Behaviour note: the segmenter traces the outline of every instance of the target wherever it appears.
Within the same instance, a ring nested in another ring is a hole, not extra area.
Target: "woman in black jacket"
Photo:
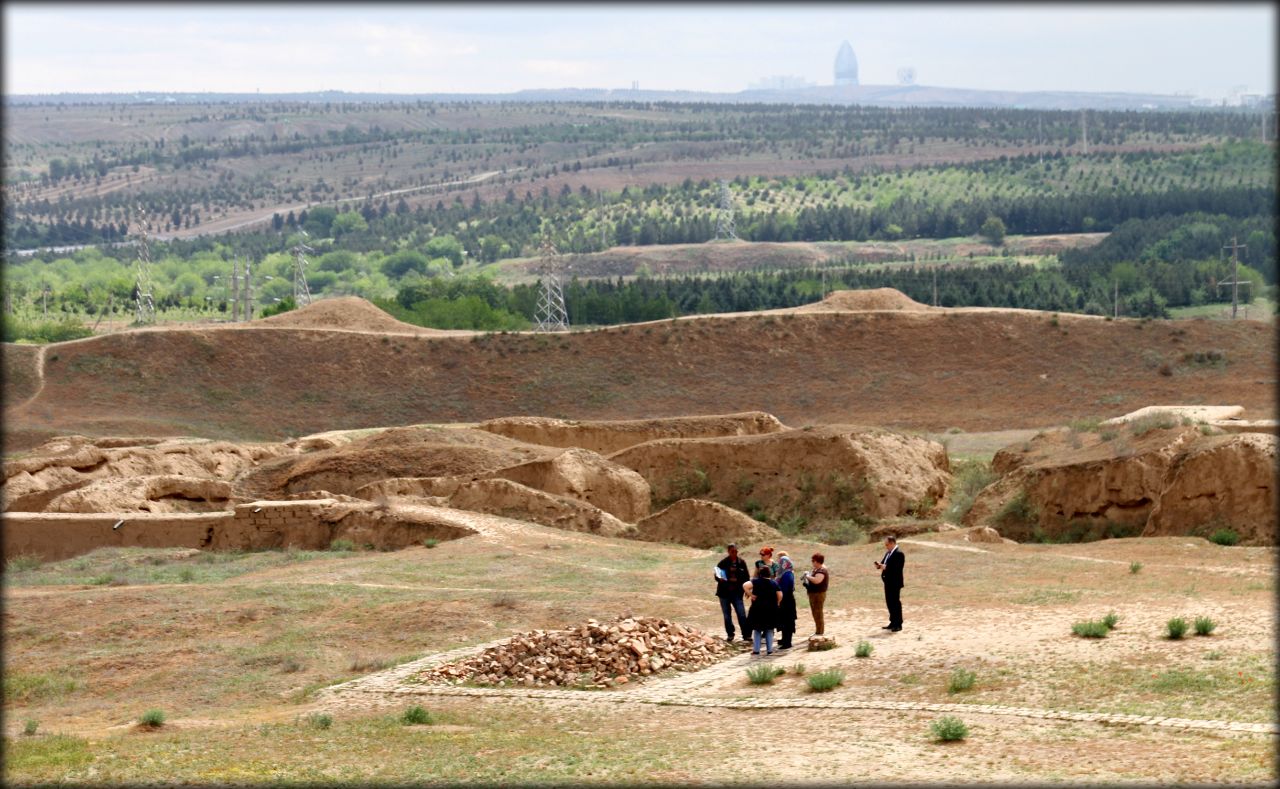
[[[771,579],[772,571],[768,565],[757,567],[756,578],[743,584],[744,593],[751,601],[747,624],[752,629],[753,655],[759,655],[762,637],[766,644],[767,654],[773,655],[773,635],[778,622],[778,614],[783,594],[775,582]]]

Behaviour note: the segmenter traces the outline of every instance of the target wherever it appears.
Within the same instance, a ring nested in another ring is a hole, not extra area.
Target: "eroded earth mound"
[[[707,549],[721,548],[732,541],[742,544],[773,543],[779,541],[781,533],[743,513],[717,502],[694,499],[683,499],[636,523],[635,537],[644,541],[674,543]]]
[[[103,479],[92,481],[77,489],[58,495],[49,502],[43,511],[68,513],[135,512],[170,513],[195,512],[216,512],[230,509],[233,503],[232,485],[226,481],[175,475],[146,476]]]
[[[668,670],[693,670],[713,663],[733,650],[728,644],[690,627],[656,617],[620,618],[604,624],[592,619],[576,627],[560,630],[538,630],[518,635],[471,658],[436,667],[415,675],[415,680],[427,683],[471,682],[488,685],[559,686],[575,686],[598,689],[627,683],[633,679]]]
[[[736,414],[629,420],[569,420],[538,417],[510,417],[487,420],[479,424],[478,428],[527,442],[549,446],[576,447],[608,454],[648,441],[664,438],[695,438],[776,433],[787,428],[772,414],[756,411]]]
[[[909,514],[927,514],[946,495],[951,475],[945,447],[935,442],[886,430],[843,426],[826,426],[753,436],[692,439],[665,439],[648,442],[611,455],[610,459],[636,470],[647,479],[658,502],[690,498],[712,499],[748,513],[804,513],[811,518],[882,518]]]
[[[1170,416],[1153,415],[1142,419],[1104,426],[1094,431],[1056,430],[1044,432],[1028,442],[1003,449],[993,458],[993,469],[1002,476],[979,494],[964,519],[966,526],[992,525],[1002,534],[1019,541],[1031,539],[1075,540],[1114,536],[1189,534],[1208,537],[1216,528],[1229,528],[1251,544],[1274,544],[1277,512],[1274,481],[1277,436],[1259,433],[1223,435],[1219,429]]]
[[[878,288],[876,289],[848,290],[835,290],[818,302],[795,308],[793,312],[832,312],[889,310],[930,311],[933,307],[916,301],[895,288]]]
[[[179,476],[228,482],[265,461],[293,452],[281,444],[244,444],[196,439],[114,438],[93,439],[82,436],[69,436],[51,439],[20,458],[4,461],[4,511],[42,512],[55,498],[99,480],[147,477]]]
[[[448,332],[417,326],[399,321],[363,298],[349,296],[323,299],[301,308],[258,320],[245,325],[265,325],[286,328],[315,328],[380,333],[399,333],[425,335],[442,335]]]

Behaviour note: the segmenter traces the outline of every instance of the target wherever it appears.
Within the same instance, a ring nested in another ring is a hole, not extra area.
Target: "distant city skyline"
[[[618,88],[734,92],[786,75],[792,80],[831,86],[833,61],[842,41],[848,40],[856,54],[861,85],[895,85],[900,68],[915,67],[917,84],[982,90],[1186,93],[1218,100],[1236,93],[1274,93],[1276,10],[1267,3],[1200,5],[712,5],[512,6],[402,5],[360,6],[16,3],[4,5],[4,91],[7,95],[73,92],[297,92],[327,90],[398,93],[492,93],[561,88]]]

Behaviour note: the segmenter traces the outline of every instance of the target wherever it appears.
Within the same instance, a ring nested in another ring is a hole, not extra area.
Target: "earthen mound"
[[[879,429],[829,426],[753,436],[694,439],[663,439],[638,445],[610,456],[611,460],[632,468],[647,479],[659,503],[692,497],[714,500],[746,512],[764,512],[776,518],[834,519],[880,518],[911,514],[924,515],[945,497],[951,476],[945,448],[936,442]]]
[[[517,635],[473,657],[429,669],[416,675],[417,679],[430,683],[454,683],[466,681],[484,685],[579,686],[597,689],[622,684],[660,671],[698,669],[718,661],[732,649],[728,644],[690,627],[658,618],[623,618],[602,624],[593,619],[577,627],[547,631],[537,630]]]
[[[529,521],[556,528],[615,537],[633,536],[634,529],[611,514],[583,501],[564,496],[555,495],[505,479],[485,479],[463,483],[449,496],[447,506]]]
[[[1207,437],[1199,441],[1178,459],[1166,476],[1161,492],[1142,536],[1197,534],[1208,537],[1219,528],[1233,530],[1247,544],[1274,545],[1277,541],[1277,508],[1275,480],[1277,457],[1277,439],[1275,435],[1249,433]]]
[[[226,481],[171,475],[159,475],[97,480],[53,498],[44,509],[48,512],[81,513],[112,513],[145,512],[159,513],[214,512],[231,509],[232,486]]]
[[[40,511],[58,496],[83,487],[94,480],[173,475],[202,479],[230,481],[264,461],[291,453],[290,448],[277,444],[241,444],[193,439],[90,439],[80,435],[55,438],[38,447],[25,457],[5,462],[4,506],[6,511]]]
[[[636,538],[647,541],[676,543],[698,548],[720,548],[732,541],[744,545],[777,542],[781,536],[779,532],[741,512],[719,503],[694,499],[682,499],[661,511],[639,521],[636,525]]]
[[[364,299],[352,296],[321,299],[301,308],[258,320],[245,325],[257,326],[266,325],[287,328],[312,328],[381,333],[442,334],[442,331],[417,326],[399,321]]]
[[[537,460],[493,472],[490,476],[499,477],[549,493],[585,501],[624,521],[633,522],[649,514],[650,500],[650,487],[644,477],[629,468],[610,461],[594,452],[575,448],[566,450],[548,460]]]
[[[286,494],[311,489],[320,489],[350,495],[363,485],[387,478],[403,477],[480,476],[488,472],[555,455],[557,450],[522,443],[483,431],[419,426],[385,430],[341,445],[280,459],[245,476],[241,482],[244,495],[260,498],[278,498]]]
[[[1057,539],[1085,536],[1135,536],[1142,531],[1163,487],[1165,475],[1175,459],[1201,435],[1193,426],[1150,427],[1132,424],[1108,433],[1079,433],[1065,429],[1044,432],[1028,443],[1000,450],[992,465],[1004,475],[979,494],[963,520],[967,526],[992,525],[1009,538],[1023,542],[1034,537]]]
[[[932,311],[932,307],[916,301],[895,288],[878,288],[858,290],[840,290],[832,292],[819,302],[795,308],[793,312],[837,312],[894,310],[917,311]]]
[[[777,418],[767,413],[756,411],[735,414],[628,420],[568,420],[539,417],[510,417],[488,420],[477,425],[480,429],[531,443],[557,447],[576,447],[606,454],[612,453],[643,442],[664,438],[693,438],[760,434],[780,432],[787,429]]]

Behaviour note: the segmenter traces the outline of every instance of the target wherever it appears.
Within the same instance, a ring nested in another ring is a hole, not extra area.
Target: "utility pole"
[[[296,307],[303,307],[311,304],[311,296],[306,279],[305,270],[307,263],[303,253],[316,251],[300,241],[292,250],[295,256],[295,263],[293,276],[294,292],[294,300]]]
[[[1118,320],[1118,280],[1114,280],[1113,306],[1113,318]]]
[[[933,281],[933,306],[938,308],[939,304],[937,278],[937,265],[932,267]]]
[[[1218,288],[1229,283],[1232,287],[1232,311],[1231,316],[1234,321],[1237,317],[1238,307],[1238,286],[1242,284],[1251,285],[1251,282],[1241,283],[1238,278],[1238,253],[1239,249],[1246,249],[1248,245],[1238,245],[1237,241],[1237,237],[1233,236],[1232,243],[1229,247],[1225,246],[1221,249],[1225,250],[1229,248],[1232,250],[1233,264],[1233,269],[1232,282],[1228,283],[1219,283]]]
[[[250,263],[246,258],[243,279],[243,298],[241,302],[241,307],[244,321],[248,321],[252,319],[253,308],[251,278],[250,273]]]
[[[1087,120],[1087,111],[1082,110],[1081,114],[1082,132],[1083,154],[1088,156]]]
[[[42,308],[43,314],[47,319],[47,297],[51,291],[50,286],[46,283],[43,287],[41,292],[42,302]]]
[[[239,303],[238,299],[239,293],[239,257],[233,258],[231,273],[228,288],[228,299],[231,318],[231,322],[237,322],[239,318]]]
[[[141,218],[139,222],[138,239],[138,256],[135,262],[135,322],[140,325],[154,324],[156,319],[150,274],[151,257],[148,238],[149,220]]]

